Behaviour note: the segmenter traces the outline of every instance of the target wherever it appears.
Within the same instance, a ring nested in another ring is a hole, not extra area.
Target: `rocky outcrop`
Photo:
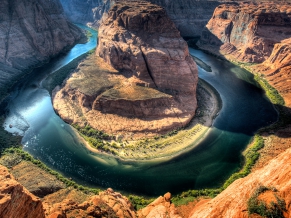
[[[0,91],[4,92],[3,87],[9,87],[7,84],[15,80],[27,69],[48,60],[52,57],[58,55],[59,53],[72,46],[82,35],[81,31],[76,27],[67,21],[64,16],[62,6],[58,0],[44,1],[46,0],[2,0],[0,8],[0,18],[1,16],[0,26]]]
[[[165,218],[182,218],[177,212],[176,208],[175,208],[174,204],[171,203],[171,195],[170,193],[166,193],[163,197],[161,196],[144,208],[140,210],[139,210],[137,214],[139,218],[154,218],[158,217]]]
[[[220,3],[219,1],[207,1],[185,0],[149,0],[149,2],[159,5],[165,8],[169,16],[174,22],[183,37],[195,37],[200,36],[203,28],[207,23],[211,17],[214,10]],[[74,0],[60,0],[63,6],[66,14],[71,21],[76,22],[81,22],[85,24],[88,23],[94,27],[98,28],[100,25],[100,21],[104,13],[106,14],[109,9],[117,0],[92,0],[88,1]]]
[[[115,4],[108,13],[108,17],[99,28],[98,45],[96,52],[100,66],[96,67],[96,61],[91,58],[82,63],[77,71],[66,83],[65,87],[55,95],[53,100],[55,109],[63,119],[69,122],[82,123],[84,118],[93,127],[111,134],[144,134],[151,134],[162,133],[186,125],[194,115],[197,104],[196,99],[196,87],[198,79],[196,64],[189,54],[187,44],[181,37],[173,22],[169,18],[163,8],[147,2],[137,1],[128,2]],[[113,68],[110,72],[101,66],[103,62]],[[81,84],[85,83],[84,78],[94,82],[89,86],[90,82],[86,81],[86,87],[91,87],[91,89],[86,88]],[[79,109],[79,115],[75,116],[76,104]],[[92,71],[92,67],[96,70],[94,75],[85,71]],[[72,100],[72,104],[68,105],[66,98]]]
[[[134,209],[132,205],[127,198],[123,196],[119,193],[115,192],[109,187],[107,190],[89,198],[88,200],[80,204],[76,203],[73,199],[64,199],[62,202],[51,205],[45,204],[46,211],[46,215],[48,218],[63,217],[61,218],[72,217],[107,217],[130,218],[136,218],[136,214]]]
[[[203,49],[208,50],[220,56],[222,55],[231,60],[252,63],[260,63],[268,59],[272,52],[275,44],[280,42],[283,40],[291,37],[291,16],[290,3],[283,3],[279,4],[266,2],[257,4],[253,3],[237,3],[220,5],[216,8],[212,17],[206,26],[202,33],[202,36],[197,45]]]
[[[291,204],[291,182],[290,178],[291,172],[291,148],[278,156],[261,169],[254,172],[244,178],[237,180],[219,195],[213,199],[208,201],[205,201],[201,204],[197,204],[192,213],[191,218],[208,217],[229,217],[236,218],[248,217],[248,207],[247,202],[254,193],[257,190],[263,187],[269,187],[271,190],[265,193],[265,198],[260,198],[270,205],[270,200],[276,202],[276,197],[272,197],[273,195],[283,200],[286,206],[286,211],[283,210],[284,217],[290,217],[291,213],[290,202]]]
[[[11,218],[16,218],[14,217],[23,218],[44,218],[45,216],[43,208],[42,203],[39,199],[30,193],[21,185],[20,185],[8,171],[7,168],[0,165],[0,217]]]

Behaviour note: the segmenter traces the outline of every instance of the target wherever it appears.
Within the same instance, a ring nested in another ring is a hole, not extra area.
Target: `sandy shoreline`
[[[199,84],[197,90],[198,109],[195,116],[188,125],[188,126],[181,130],[176,134],[172,136],[160,137],[157,139],[145,139],[136,141],[114,142],[118,144],[119,148],[114,148],[116,155],[111,154],[94,148],[83,138],[80,136],[86,149],[89,150],[92,155],[100,156],[100,154],[107,156],[118,158],[122,161],[141,161],[139,162],[147,161],[162,161],[173,158],[194,148],[202,139],[206,137],[214,120],[221,108],[221,100],[219,95],[216,90],[203,80],[199,79]]]

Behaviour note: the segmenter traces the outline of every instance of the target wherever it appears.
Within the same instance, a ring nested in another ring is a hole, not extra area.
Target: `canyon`
[[[37,66],[47,61],[51,58],[59,54],[65,50],[73,46],[76,41],[81,39],[83,35],[81,30],[66,20],[60,2],[56,0],[48,1],[35,1],[27,0],[23,1],[13,0],[14,1],[6,0],[1,2],[0,11],[1,22],[0,23],[0,83],[1,101],[3,96],[8,93],[8,88],[21,76],[29,69]]]
[[[92,57],[81,63],[77,71],[53,97],[54,108],[63,119],[70,123],[77,123],[82,126],[89,125],[108,134],[128,138],[137,138],[145,135],[150,136],[157,134],[162,134],[174,129],[180,128],[188,124],[193,117],[197,106],[196,89],[198,78],[197,66],[189,53],[187,44],[181,37],[174,24],[166,14],[165,10],[158,6],[147,2],[137,1],[138,2],[117,3],[109,10],[107,19],[103,21],[99,29],[98,42],[96,54],[99,65]],[[90,75],[86,74],[87,70],[91,71]],[[80,113],[75,117],[76,111]],[[102,62],[103,69],[99,66]],[[89,80],[93,84],[87,84]]]
[[[171,122],[176,119],[177,111],[180,117],[175,122],[181,127],[193,117],[196,106],[195,95],[196,87],[188,85],[197,83],[197,66],[190,60],[185,42],[181,40],[179,33],[165,15],[165,11],[159,7],[144,3],[148,8],[137,9],[131,5],[124,6],[121,2],[115,6],[101,23],[99,45],[96,51],[97,58],[94,54],[80,64],[76,72],[67,80],[65,85],[56,89],[54,95],[55,106],[59,114],[68,122],[89,123],[96,128],[121,134],[126,125],[119,128],[116,124],[125,122],[120,115],[130,123],[129,130],[135,133],[141,131],[138,127],[145,114],[154,118],[165,115],[171,117]],[[248,200],[257,193],[256,198],[265,203],[267,207],[272,208],[272,201],[280,207],[280,217],[290,217],[290,186],[291,139],[291,124],[287,119],[283,126],[261,133],[265,141],[265,147],[260,151],[261,157],[254,167],[253,172],[246,177],[237,180],[214,199],[203,199],[190,205],[191,213],[186,216],[180,215],[171,201],[171,193],[165,194],[143,209],[136,212],[127,198],[109,188],[98,195],[85,196],[77,200],[77,196],[84,196],[75,190],[71,191],[64,197],[60,197],[62,193],[67,192],[64,184],[57,182],[48,183],[52,190],[43,185],[41,177],[45,180],[54,180],[42,170],[36,178],[38,184],[31,184],[31,175],[29,171],[34,168],[24,161],[8,169],[13,175],[4,167],[0,166],[0,201],[0,215],[4,217],[68,217],[80,215],[87,217],[168,217],[238,217],[261,217],[256,214],[248,214]],[[280,5],[272,3],[257,4],[249,3],[233,3],[218,6],[203,32],[198,44],[200,48],[224,59],[237,62],[249,70],[260,75],[276,88],[284,100],[283,112],[290,116],[290,83],[289,79],[291,68],[290,4],[286,3]],[[52,10],[52,17],[60,20],[54,24],[62,24],[66,34],[62,31],[55,35],[60,36],[59,41],[53,37],[50,42],[57,45],[44,49],[36,43],[41,39],[41,35],[33,41],[33,51],[30,43],[22,50],[12,52],[16,59],[2,58],[5,71],[0,81],[6,84],[6,80],[20,74],[20,70],[44,61],[55,55],[64,48],[71,45],[80,37],[80,31],[64,20],[60,10]],[[161,62],[173,61],[172,69],[181,68],[177,63],[183,61],[183,69],[188,69],[187,74],[183,75],[186,81],[183,87],[186,92],[181,89],[178,75],[166,75],[161,72]],[[147,133],[167,131],[173,127],[168,122],[146,124]],[[154,26],[148,14],[158,17],[166,29],[158,28],[163,25]],[[107,114],[100,126],[93,122],[94,117],[103,113]],[[91,18],[91,6],[86,9],[89,17],[77,18],[86,22],[95,22]],[[108,10],[109,1],[105,1],[106,5],[94,11],[100,15]],[[179,28],[183,36],[193,36],[192,30]],[[18,51],[31,61],[25,62],[17,57]],[[193,102],[188,108],[176,98]],[[100,85],[93,75],[97,72],[103,79]],[[51,7],[46,6],[46,11],[54,8],[54,4],[59,5],[57,1],[50,1]],[[34,4],[35,13],[41,11],[39,4]],[[27,43],[27,39],[18,33],[17,37]],[[147,57],[152,59],[154,67],[147,63]],[[26,177],[22,175],[19,169],[26,169]],[[144,32],[150,33],[151,37],[144,39]],[[102,5],[103,1],[90,2]],[[99,21],[102,16],[93,15]],[[191,10],[187,14],[180,8],[186,18]],[[18,44],[8,48],[22,47]],[[108,127],[108,118],[113,125]],[[176,6],[172,6],[173,10],[179,11]],[[29,192],[29,191],[44,199],[40,199]],[[92,75],[89,80],[83,76]],[[146,24],[142,26],[138,25],[141,21]],[[181,20],[185,26],[190,24]],[[97,86],[92,92],[91,86]],[[118,114],[118,120],[112,113]],[[135,119],[129,116],[135,113]],[[32,205],[30,211],[26,205]],[[57,33],[59,26],[54,26]],[[159,1],[163,4],[170,1]],[[82,12],[79,16],[87,16]],[[281,201],[286,207],[280,206]],[[153,110],[157,106],[160,110]],[[68,100],[65,104],[62,99]],[[79,109],[73,111],[72,107]],[[22,26],[27,24],[30,18]]]

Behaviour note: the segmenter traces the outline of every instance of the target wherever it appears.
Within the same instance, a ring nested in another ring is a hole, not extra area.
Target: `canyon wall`
[[[67,21],[64,16],[62,6],[58,0],[44,1],[46,0],[2,0],[0,7],[0,84],[1,88],[5,87],[9,82],[17,80],[24,70],[49,60],[52,57],[57,55],[66,49],[71,47],[75,42],[81,38],[82,34],[78,28]]]
[[[215,7],[219,5],[219,1],[210,1],[182,0],[178,1],[174,0],[149,0],[149,2],[159,5],[165,8],[169,16],[174,22],[183,37],[195,37],[200,36],[203,28],[211,17]],[[101,18],[104,12],[107,12],[110,7],[116,0],[92,0],[88,1],[74,0],[60,0],[63,6],[66,14],[71,21],[78,23],[89,23],[94,27],[99,28]]]
[[[216,8],[212,17],[206,26],[202,33],[202,36],[198,43],[199,47],[221,56],[226,56],[227,59],[250,63],[260,63],[266,60],[272,53],[275,44],[291,37],[291,3],[285,3],[280,4],[272,3],[233,3],[221,5]]]
[[[116,135],[129,135],[134,137],[151,134],[163,133],[186,125],[193,118],[197,106],[196,95],[196,89],[198,78],[197,66],[189,54],[187,43],[182,39],[178,30],[167,15],[165,10],[159,6],[147,2],[137,1],[132,1],[124,3],[117,3],[110,10],[107,17],[99,28],[98,45],[96,52],[98,61],[92,57],[84,61],[77,70],[78,74],[74,74],[67,81],[65,85],[53,98],[54,107],[60,116],[69,123],[89,124],[95,128]],[[103,62],[110,67],[106,69],[100,66]],[[92,68],[96,69],[94,74],[88,73]],[[91,86],[88,81],[94,81]],[[77,107],[80,113],[75,113]],[[81,85],[86,82],[86,87]],[[69,107],[68,101],[72,102]]]

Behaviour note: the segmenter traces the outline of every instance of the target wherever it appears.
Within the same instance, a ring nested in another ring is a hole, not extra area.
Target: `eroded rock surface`
[[[171,194],[169,193],[167,193],[163,196],[161,196],[151,203],[146,207],[138,211],[138,213],[137,213],[139,218],[154,218],[158,217],[165,218],[182,218],[177,212],[177,211],[174,205],[170,202],[171,198]]]
[[[260,63],[268,59],[272,52],[275,44],[280,42],[283,40],[291,37],[291,3],[280,3],[282,4],[263,2],[265,3],[241,3],[225,4],[221,5],[216,8],[212,17],[206,26],[202,33],[202,37],[197,45],[203,49],[208,50],[220,56],[223,55],[230,59],[237,61],[253,63]]]
[[[163,8],[147,2],[135,1],[120,3],[113,6],[109,12],[108,17],[100,27],[96,53],[98,61],[90,58],[83,62],[61,90],[55,95],[53,101],[54,107],[62,118],[71,123],[79,123],[83,125],[87,122],[93,127],[110,134],[134,136],[161,133],[186,125],[194,116],[197,104],[196,97],[196,89],[198,78],[197,66],[189,54],[187,44],[181,37],[173,22],[169,18]],[[108,67],[104,67],[107,63]]]
[[[44,218],[45,216],[42,204],[42,202],[28,191],[20,184],[16,181],[12,175],[8,172],[7,168],[0,165],[0,217],[11,218],[16,218],[14,217],[23,218]]]
[[[97,195],[91,197],[86,201],[82,203],[78,203],[71,199],[64,199],[62,202],[51,205],[45,203],[46,213],[47,218],[62,217],[105,217],[132,218],[136,218],[136,214],[132,205],[127,198],[109,188],[107,191],[102,192]]]
[[[57,55],[65,49],[71,47],[75,42],[81,38],[82,34],[80,30],[65,19],[62,7],[58,0],[44,1],[46,0],[2,0],[0,7],[0,79],[1,93],[8,90],[1,90],[12,82],[17,80],[17,79],[27,68],[35,66],[43,62],[48,60],[52,57]]]

